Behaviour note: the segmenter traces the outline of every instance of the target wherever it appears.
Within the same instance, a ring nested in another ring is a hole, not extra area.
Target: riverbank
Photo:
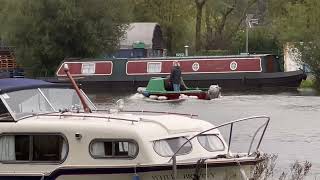
[[[308,80],[303,80],[300,85],[300,88],[314,88],[315,86],[315,80],[313,79],[306,79]]]

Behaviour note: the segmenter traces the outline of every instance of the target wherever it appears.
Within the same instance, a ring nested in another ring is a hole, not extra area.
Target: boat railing
[[[132,123],[139,122],[139,120],[135,119],[124,118],[120,118],[107,116],[98,116],[83,114],[66,114],[62,113],[58,114],[44,113],[42,114],[38,114],[27,116],[29,117],[33,116],[40,117],[38,116],[55,117],[60,117],[58,118],[67,117],[79,117],[84,119],[85,118],[90,118],[107,119],[108,121],[111,120],[118,120],[132,122]]]
[[[264,119],[265,120],[263,124],[257,128],[252,137],[249,147],[247,155],[249,156],[252,148],[253,143],[258,133],[263,129],[257,145],[255,149],[255,152],[258,152],[260,146],[266,130],[269,124],[270,118],[271,117],[265,116],[252,116],[254,117],[249,117],[236,120],[225,123],[203,131],[195,135],[190,138],[178,148],[178,149],[171,157],[169,161],[173,160],[173,162],[176,162],[176,156],[183,147],[193,139],[196,137],[213,130],[216,129],[218,129],[226,126],[230,126],[229,135],[228,146],[228,150],[227,151],[229,155],[230,153],[230,149],[232,140],[233,130],[234,124],[239,123],[245,121],[260,119]]]
[[[176,157],[180,150],[188,143],[193,139],[198,136],[210,131],[216,129],[230,125],[229,139],[228,142],[228,154],[230,154],[230,149],[233,131],[233,128],[234,124],[245,121],[247,121],[255,119],[263,119],[266,121],[260,126],[259,126],[253,135],[249,147],[247,156],[248,155],[249,157],[253,143],[258,133],[261,129],[263,129],[262,133],[259,139],[258,143],[256,147],[256,151],[254,152],[258,152],[258,151],[266,130],[269,124],[270,118],[271,117],[265,116],[252,116],[254,117],[249,117],[236,120],[230,122],[224,123],[220,125],[203,131],[195,135],[190,138],[178,148],[178,149],[171,157],[169,161],[169,164],[172,159],[172,161],[173,179],[176,180],[177,178],[177,162]]]
[[[195,114],[181,113],[172,112],[158,111],[151,111],[145,110],[147,111],[141,110],[124,110],[126,111],[122,111],[120,112],[135,113],[144,113],[159,114],[165,114],[174,115],[189,116],[192,118],[192,117],[196,117],[199,116]]]
[[[142,113],[158,114],[164,114],[175,115],[188,116],[192,118],[192,117],[196,117],[199,115],[195,114],[181,113],[172,112],[160,111],[156,111],[140,110],[122,110],[118,112],[129,113],[140,113],[144,114]],[[96,112],[107,112],[110,110],[97,109]]]
[[[79,114],[66,114],[63,112],[51,112],[47,113],[39,113],[31,114],[22,118],[18,119],[21,120],[32,117],[47,116],[52,116],[61,118],[64,117],[80,117],[84,119],[85,118],[94,118],[112,120],[116,120],[132,122],[132,123],[139,122],[140,119],[136,119],[122,118],[106,116],[90,115],[89,115],[86,113],[80,112],[76,112]],[[177,113],[171,112],[153,111],[134,110],[126,111],[124,110],[119,112],[136,113],[146,113],[163,114],[178,115],[185,116],[196,117],[199,115],[191,114]],[[109,110],[100,110],[98,109],[94,111],[97,112],[101,111],[103,112],[108,111],[109,113]]]

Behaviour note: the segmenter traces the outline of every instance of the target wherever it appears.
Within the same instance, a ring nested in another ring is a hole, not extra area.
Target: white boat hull
[[[103,180],[107,179],[114,180],[174,180],[173,170],[171,165],[164,165],[162,166],[150,166],[138,167],[112,168],[80,169],[76,170],[68,171],[68,169],[63,170],[63,169],[57,171],[51,174],[51,177],[54,177],[58,180]],[[237,162],[233,160],[208,162],[201,165],[201,168],[198,168],[198,175],[200,179],[205,180],[223,180],[227,179],[229,180],[233,179],[236,180],[248,178],[252,177],[253,172],[255,164],[260,161],[256,159],[248,160],[241,161],[241,165]],[[176,180],[180,180],[193,179],[196,173],[197,163],[190,163],[188,164],[177,165],[177,175]]]
[[[59,176],[56,180],[106,180],[104,179],[113,180],[135,180],[133,176],[138,176],[140,180],[173,180],[174,178],[171,170],[166,170],[162,171],[155,171],[140,173],[134,174],[136,173],[113,174],[95,174],[63,175]],[[199,174],[200,179],[205,180],[224,180],[228,179],[229,180],[233,179],[236,180],[243,179],[243,175],[241,173],[239,166],[233,166],[229,167],[223,167],[207,168],[202,168]],[[191,179],[194,177],[195,169],[178,169],[177,174],[177,180],[182,180]],[[247,165],[241,167],[245,172],[247,177],[251,177],[252,172],[253,170],[253,166]]]

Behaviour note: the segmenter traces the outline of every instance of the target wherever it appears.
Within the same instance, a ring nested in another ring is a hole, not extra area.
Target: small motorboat
[[[240,119],[216,126],[208,122],[198,119],[194,115],[151,111],[125,111],[121,101],[117,102],[120,106],[115,110],[98,110],[82,90],[76,87],[64,86],[39,80],[25,79],[0,79],[0,179],[13,180],[27,179],[42,180],[99,180],[103,179],[122,180],[164,180],[205,179],[209,180],[236,179],[251,179],[255,165],[263,160],[259,152],[259,148],[269,122],[269,117],[263,116]],[[251,120],[263,123],[249,139],[250,144],[246,153],[236,153],[231,151],[232,141],[234,137],[234,124]],[[224,139],[218,128],[230,126],[228,141]]]
[[[220,93],[221,88],[217,85],[212,85],[208,88],[193,88],[187,87],[183,81],[183,79],[181,85],[181,90],[179,91],[173,91],[172,85],[171,84],[169,80],[169,78],[158,77],[154,77],[149,80],[147,87],[138,87],[137,91],[147,97],[153,100],[165,101],[169,100],[173,100],[184,99],[185,97],[189,97],[199,99],[207,100],[214,99],[220,97],[221,91]]]

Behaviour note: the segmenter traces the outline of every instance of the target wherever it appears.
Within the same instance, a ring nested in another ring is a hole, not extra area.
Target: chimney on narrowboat
[[[189,46],[187,45],[184,46],[185,50],[185,56],[188,56],[188,50]]]

